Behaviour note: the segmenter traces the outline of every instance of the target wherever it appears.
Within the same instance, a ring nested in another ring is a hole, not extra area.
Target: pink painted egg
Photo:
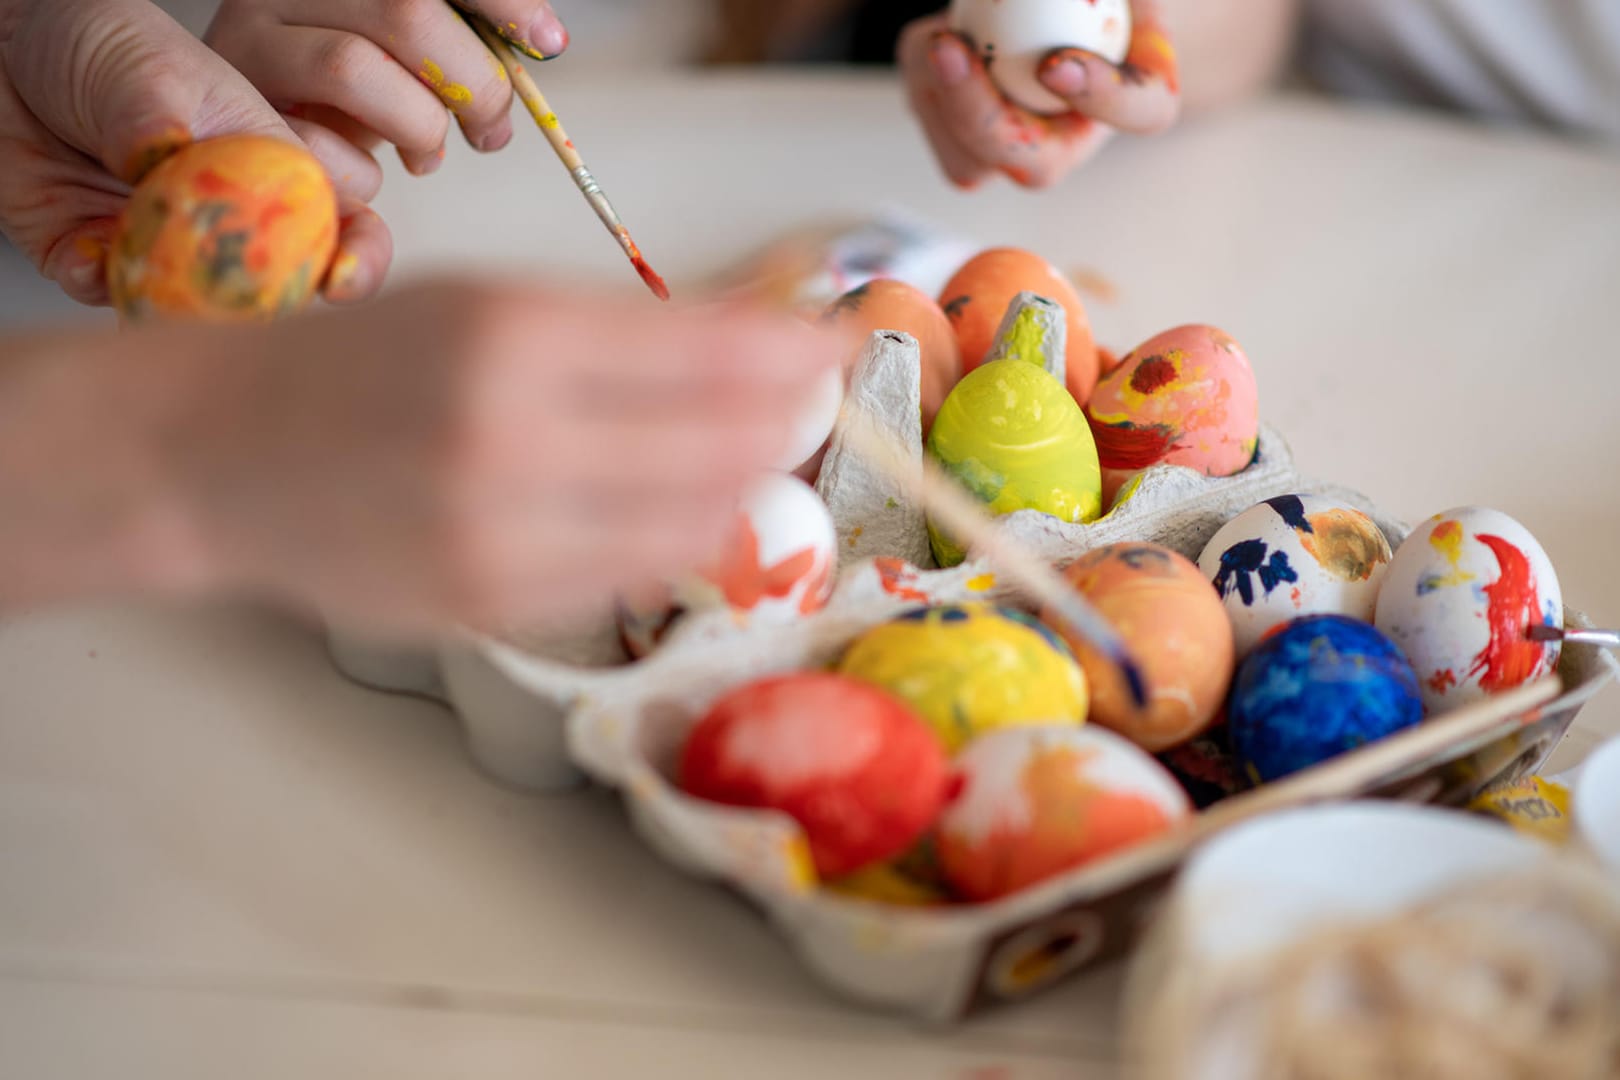
[[[1100,381],[1086,408],[1103,472],[1105,502],[1111,503],[1123,484],[1141,470],[1160,464],[1183,466],[1213,477],[1231,476],[1246,470],[1256,457],[1259,433],[1258,387],[1247,356],[1230,336],[1210,326],[1191,325],[1164,332],[1138,348]]]
[[[936,826],[936,848],[945,875],[955,892],[967,900],[993,901],[1155,837],[1190,816],[1192,807],[1182,787],[1160,763],[1125,739],[1101,729],[1062,727],[1005,728],[974,740],[955,760],[958,790]]]
[[[776,810],[794,819],[803,829],[815,869],[822,878],[839,879],[899,856],[911,849],[935,820],[947,796],[950,781],[947,754],[927,724],[896,699],[869,686],[831,674],[805,673],[767,679],[742,687],[721,698],[689,734],[679,766],[679,784],[689,795],[725,805]]]
[[[631,656],[640,659],[654,650],[681,615],[726,608],[752,626],[777,625],[819,611],[830,597],[837,556],[836,532],[829,510],[812,488],[801,480],[785,474],[770,474],[755,486],[742,501],[723,551],[709,564],[675,582],[621,599],[619,617],[624,642]]]
[[[1435,516],[1412,533],[1392,558],[1376,603],[1376,625],[1397,643],[1417,672],[1426,709],[1432,713],[1464,705],[1554,673],[1560,653],[1558,642],[1532,642],[1525,633],[1530,626],[1563,626],[1562,589],[1547,553],[1527,529],[1505,513],[1480,507],[1464,507]]]

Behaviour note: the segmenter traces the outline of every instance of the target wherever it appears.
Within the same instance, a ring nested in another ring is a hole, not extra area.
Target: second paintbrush
[[[511,46],[479,16],[463,13],[463,17],[473,27],[507,72],[515,91],[597,215],[618,242],[649,289],[661,300],[669,300],[670,293],[666,283],[649,265],[562,126],[557,116]]]

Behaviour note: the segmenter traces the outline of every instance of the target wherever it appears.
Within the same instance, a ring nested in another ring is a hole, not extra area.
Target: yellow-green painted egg
[[[841,674],[883,689],[910,705],[932,728],[952,753],[980,734],[1008,726],[1084,723],[1089,697],[1085,675],[1064,641],[1037,620],[1018,612],[981,604],[921,608],[866,633],[849,648],[838,667]]]
[[[998,516],[1028,510],[1043,512],[1068,523],[1090,522],[1100,516],[1102,483],[1097,450],[1086,417],[1064,385],[1040,367],[1019,359],[993,361],[972,371],[952,390],[937,416],[927,445],[930,454]],[[936,559],[943,568],[958,565],[966,556],[961,544],[931,523],[930,534]]]

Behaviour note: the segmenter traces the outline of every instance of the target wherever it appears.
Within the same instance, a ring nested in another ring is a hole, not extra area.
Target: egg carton
[[[493,778],[523,789],[545,792],[593,781],[620,791],[637,834],[660,855],[685,871],[739,890],[765,913],[810,970],[833,990],[868,1006],[942,1024],[1033,993],[1128,950],[1181,861],[1208,835],[1263,809],[1377,795],[1462,805],[1492,783],[1515,779],[1542,765],[1586,701],[1620,672],[1609,654],[1581,645],[1565,648],[1558,687],[1537,686],[1466,708],[1292,778],[1218,804],[1185,830],[988,905],[940,909],[896,908],[818,889],[798,825],[782,815],[719,806],[686,797],[673,781],[673,766],[688,729],[718,697],[759,677],[832,665],[857,636],[918,605],[986,601],[1032,610],[1035,600],[974,555],[956,569],[933,569],[918,537],[923,517],[902,480],[874,470],[850,448],[849,424],[874,424],[922,467],[915,342],[903,334],[876,334],[856,370],[847,408],[835,431],[819,484],[837,525],[843,557],[837,587],[824,610],[785,625],[754,625],[728,611],[699,612],[680,621],[650,658],[627,664],[610,614],[572,636],[522,641],[460,636],[429,652],[399,651],[333,630],[330,649],[339,669],[363,684],[442,699],[458,715],[473,760]],[[1106,516],[1090,524],[1066,524],[1036,513],[1012,514],[999,525],[1053,565],[1064,565],[1096,547],[1124,540],[1157,542],[1193,559],[1226,522],[1260,501],[1285,494],[1321,494],[1366,511],[1396,547],[1409,531],[1360,495],[1301,476],[1281,435],[1265,427],[1253,465],[1235,478],[1210,478],[1178,466],[1147,469]]]

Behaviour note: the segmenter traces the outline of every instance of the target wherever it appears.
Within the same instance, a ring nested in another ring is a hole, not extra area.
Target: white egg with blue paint
[[[1389,542],[1375,522],[1360,510],[1321,496],[1289,495],[1267,500],[1232,519],[1213,536],[1198,560],[1200,570],[1213,582],[1231,619],[1238,658],[1246,656],[1270,633],[1297,618],[1312,615],[1339,615],[1372,623],[1380,585],[1392,557]]]
[[[1560,652],[1558,642],[1533,642],[1526,633],[1531,625],[1562,626],[1563,614],[1561,590],[1554,567],[1542,546],[1524,526],[1503,512],[1480,507],[1463,507],[1434,516],[1413,532],[1395,553],[1380,593],[1375,622],[1403,651],[1418,674],[1426,707],[1431,714],[1464,705],[1554,673]]]
[[[1128,55],[1132,31],[1132,18],[1129,0],[955,0],[951,9],[951,27],[969,40],[983,59],[994,82],[1007,98],[1026,109],[1046,116],[1071,112],[1071,106],[1044,86],[1039,79],[1040,64],[1056,49],[1074,48],[1093,53],[1117,65]]]

